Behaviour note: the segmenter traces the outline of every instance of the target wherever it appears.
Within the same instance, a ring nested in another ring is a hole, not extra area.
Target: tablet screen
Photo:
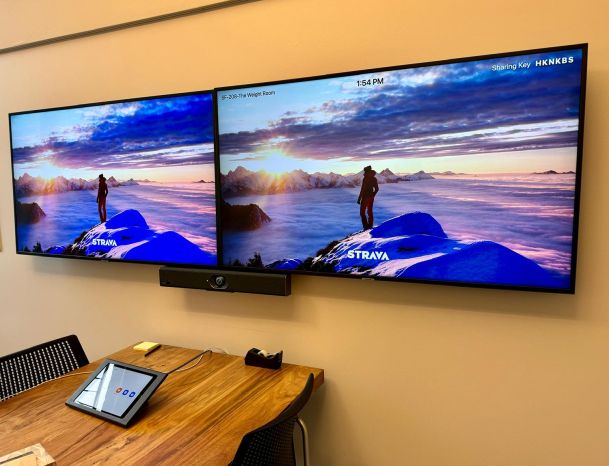
[[[112,363],[108,363],[75,399],[75,403],[82,405],[100,412],[104,412],[119,417],[123,417],[128,410],[136,401],[149,384],[152,382],[154,376]]]

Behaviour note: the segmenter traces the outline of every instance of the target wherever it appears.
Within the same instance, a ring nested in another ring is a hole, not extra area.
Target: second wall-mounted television
[[[110,102],[10,114],[10,121],[17,252],[24,254],[182,265],[217,266],[215,174],[214,163],[213,92],[194,93]]]
[[[294,80],[218,89],[217,115],[222,266],[275,271],[565,292],[574,292],[579,188],[581,165],[587,46],[583,44]]]

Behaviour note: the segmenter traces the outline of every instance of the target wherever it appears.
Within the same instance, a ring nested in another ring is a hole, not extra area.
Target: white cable
[[[169,375],[175,372],[181,372],[192,369],[193,368],[197,366],[201,361],[203,357],[206,353],[212,353],[211,349],[205,349],[198,357],[198,359],[196,363],[190,366],[186,367],[183,367],[187,364],[194,360],[197,356],[193,357],[190,361],[188,361],[181,366],[178,366],[178,368],[174,369],[167,373],[167,375]]]

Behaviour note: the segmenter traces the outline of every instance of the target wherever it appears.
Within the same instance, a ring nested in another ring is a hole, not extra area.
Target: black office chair
[[[236,453],[235,457],[229,466],[296,466],[293,439],[293,434],[295,423],[300,426],[303,438],[303,448],[305,465],[308,465],[308,436],[304,423],[298,418],[298,414],[308,401],[313,391],[314,375],[310,374],[302,391],[278,417],[263,426],[248,433],[244,436]]]
[[[44,343],[24,350],[0,357],[0,402],[49,380],[56,378],[89,363],[88,359],[76,335],[65,337]]]

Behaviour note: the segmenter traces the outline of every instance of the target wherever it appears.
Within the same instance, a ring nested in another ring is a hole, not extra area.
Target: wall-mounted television
[[[62,257],[204,266],[215,266],[217,262],[215,195],[213,91],[135,99],[9,114],[10,124],[17,253]]]
[[[562,292],[574,292],[583,128],[587,44],[574,45],[241,86],[217,89],[217,180],[220,184],[221,266],[258,270]]]

